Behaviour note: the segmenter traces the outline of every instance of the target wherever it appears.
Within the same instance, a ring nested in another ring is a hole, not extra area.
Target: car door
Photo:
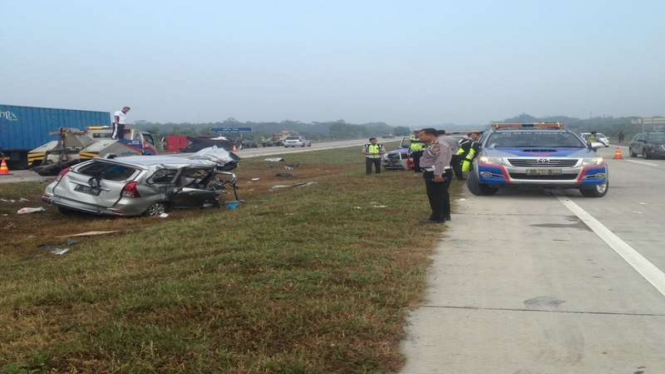
[[[636,134],[630,142],[631,143],[627,146],[632,150],[633,153],[639,153],[640,151],[640,140],[639,142],[640,136],[641,134]]]
[[[207,204],[217,204],[219,194],[218,192],[207,188],[212,178],[214,178],[214,168],[191,167],[183,169],[177,179],[175,192],[172,197],[172,200],[174,208],[186,208],[201,207]]]
[[[646,141],[646,137],[644,133],[641,133],[636,136],[636,143],[634,147],[633,145],[633,151],[636,153],[641,155],[643,153],[645,141]]]

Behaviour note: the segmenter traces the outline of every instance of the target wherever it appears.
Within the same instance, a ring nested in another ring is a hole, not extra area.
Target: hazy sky
[[[9,104],[114,111],[127,104],[133,108],[128,120],[208,122],[234,117],[240,120],[264,121],[290,119],[307,121],[344,119],[350,122],[385,121],[391,124],[482,123],[527,112],[536,115],[665,115],[665,0],[642,1],[392,1],[386,0],[280,1],[58,1],[0,0],[0,103]]]

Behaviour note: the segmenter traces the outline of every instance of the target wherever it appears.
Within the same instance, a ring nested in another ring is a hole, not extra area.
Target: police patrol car
[[[597,155],[596,150],[604,145],[600,143],[589,144],[576,134],[566,129],[559,123],[497,123],[492,125],[491,130],[485,133],[481,142],[481,150],[474,163],[474,167],[469,176],[467,184],[470,191],[476,195],[492,195],[500,188],[508,186],[530,185],[551,188],[577,188],[585,197],[601,197],[606,195],[609,187],[609,170],[607,164]]]

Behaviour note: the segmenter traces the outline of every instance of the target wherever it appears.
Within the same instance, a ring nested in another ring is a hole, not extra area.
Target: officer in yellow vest
[[[477,155],[479,151],[480,145],[479,141],[480,137],[480,133],[476,132],[472,132],[468,134],[470,142],[466,151],[461,154],[462,160],[462,172],[468,172],[471,170],[473,161]],[[459,148],[462,150],[462,147]]]
[[[366,174],[369,175],[372,173],[372,165],[375,169],[375,173],[379,174],[381,171],[381,160],[383,155],[385,151],[383,144],[378,143],[376,138],[373,137],[369,139],[370,143],[364,145],[363,149],[363,153],[366,159]]]
[[[596,131],[592,131],[587,140],[589,144],[591,144],[595,142],[597,142],[597,133]]]
[[[476,157],[480,149],[480,133],[475,131],[468,134],[468,139],[460,143],[460,148],[457,152],[462,168],[461,172],[468,173],[473,165],[473,161]]]
[[[414,172],[417,173],[423,172],[420,166],[420,159],[422,156],[425,149],[425,143],[421,141],[418,135],[419,131],[414,131],[412,136],[410,138],[410,145],[409,149],[413,162],[414,168]]]

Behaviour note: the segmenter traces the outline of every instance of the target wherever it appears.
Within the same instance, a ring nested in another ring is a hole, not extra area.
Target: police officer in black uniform
[[[428,222],[433,223],[443,223],[451,219],[450,202],[448,190],[452,179],[453,174],[450,166],[452,155],[450,146],[445,140],[438,136],[438,130],[431,128],[425,128],[419,134],[419,138],[428,145],[423,154],[420,160],[420,164],[424,171],[423,175],[426,183],[426,189],[428,198],[432,212]]]

